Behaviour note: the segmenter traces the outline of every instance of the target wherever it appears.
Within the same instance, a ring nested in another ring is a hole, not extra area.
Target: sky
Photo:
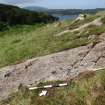
[[[98,8],[105,8],[105,0],[0,0],[0,3],[8,4],[15,5],[22,7],[29,6],[38,6],[54,9],[83,9]]]

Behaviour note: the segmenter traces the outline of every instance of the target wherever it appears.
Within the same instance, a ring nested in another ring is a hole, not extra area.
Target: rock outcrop
[[[92,70],[96,68],[105,68],[105,33],[101,35],[100,34],[99,39],[100,41],[94,47],[92,44],[86,45],[88,46],[83,46],[76,48],[53,54],[40,57],[33,59],[31,59],[23,63],[6,67],[0,69],[0,99],[6,98],[10,94],[17,91],[20,84],[22,84],[26,86],[32,84],[36,84],[42,81],[59,80],[65,80],[68,78],[74,77],[75,76],[82,72],[89,70]]]
[[[69,29],[59,33],[56,35],[54,36],[60,36],[70,32],[81,31],[79,32],[83,31],[83,30],[91,25],[100,26],[104,23],[101,22],[101,18],[98,18],[92,21],[93,22],[86,23],[75,29],[69,30]]]

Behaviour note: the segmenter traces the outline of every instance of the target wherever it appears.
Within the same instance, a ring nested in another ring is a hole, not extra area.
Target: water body
[[[53,14],[53,16],[58,17],[60,21],[68,20],[72,20],[77,18],[79,16],[77,15],[63,15],[57,14]]]

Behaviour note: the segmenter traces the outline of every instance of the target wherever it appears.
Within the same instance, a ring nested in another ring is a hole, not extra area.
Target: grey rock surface
[[[65,80],[68,78],[70,78],[76,76],[80,73],[88,70],[92,70],[96,68],[105,68],[105,34],[102,34],[99,38],[100,42],[98,43],[94,46],[91,44],[86,46],[82,46],[77,48],[72,49],[57,53],[36,58],[28,60],[25,62],[19,64],[6,67],[0,69],[0,100],[8,97],[8,95],[14,92],[18,91],[18,88],[20,84],[22,84],[26,86],[31,84],[33,85],[43,81],[60,80]]]

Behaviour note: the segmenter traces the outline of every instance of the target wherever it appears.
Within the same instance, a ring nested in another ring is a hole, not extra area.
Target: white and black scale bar
[[[68,83],[61,83],[63,84],[52,85],[48,85],[41,87],[30,87],[29,90],[33,90],[40,89],[46,89],[56,87],[61,87],[68,86]]]

